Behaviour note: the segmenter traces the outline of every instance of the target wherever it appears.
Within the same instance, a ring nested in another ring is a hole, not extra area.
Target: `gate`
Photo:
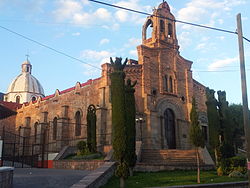
[[[2,166],[12,166],[18,168],[42,167],[47,167],[45,163],[48,154],[45,150],[45,142],[44,134],[37,135],[26,137],[21,136],[7,131],[3,128],[2,132],[1,133],[1,138],[3,142],[2,149]]]

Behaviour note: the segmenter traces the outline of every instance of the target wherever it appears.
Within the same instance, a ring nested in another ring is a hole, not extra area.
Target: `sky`
[[[0,92],[5,93],[10,83],[21,71],[21,63],[26,60],[27,53],[33,67],[32,74],[39,80],[43,87],[46,95],[53,94],[56,89],[63,90],[75,85],[78,81],[82,83],[88,80],[100,77],[100,69],[91,67],[83,63],[87,63],[97,67],[104,63],[109,61],[109,57],[116,57],[138,59],[136,48],[141,43],[142,27],[147,16],[109,7],[84,0],[0,0],[0,53],[1,57],[0,86]],[[237,35],[210,30],[177,23],[177,37],[180,48],[180,54],[186,59],[192,61],[193,77],[202,84],[216,90],[226,90],[228,103],[241,103],[241,85],[240,81],[238,39]],[[236,32],[236,14],[241,13],[242,17],[243,33],[246,38],[250,39],[250,0],[168,0],[169,6],[176,19],[189,22],[220,28]],[[149,13],[163,1],[160,0],[106,0],[105,2]],[[244,41],[247,76],[248,96],[250,96],[250,42]],[[83,62],[77,61],[25,39],[2,28],[4,27],[29,38],[78,59]]]

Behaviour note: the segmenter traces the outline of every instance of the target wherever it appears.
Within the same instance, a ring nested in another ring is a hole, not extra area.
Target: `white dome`
[[[42,86],[39,82],[35,77],[28,73],[23,73],[21,74],[15,78],[9,86],[7,92],[7,93],[20,92],[27,92],[35,94],[39,94],[44,96],[44,91]]]
[[[5,101],[12,102],[16,102],[21,103],[28,102],[32,100],[37,100],[38,97],[44,97],[44,91],[42,86],[38,80],[33,76],[31,74],[32,66],[29,61],[30,60],[26,60],[26,61],[22,63],[22,73],[15,78],[11,83],[8,88],[7,92],[5,96]]]

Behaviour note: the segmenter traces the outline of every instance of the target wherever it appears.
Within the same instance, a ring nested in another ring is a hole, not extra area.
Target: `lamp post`
[[[136,123],[139,123],[140,127],[140,141],[142,141],[142,123],[143,123],[146,121],[142,118],[144,117],[138,117],[140,118],[136,118]]]

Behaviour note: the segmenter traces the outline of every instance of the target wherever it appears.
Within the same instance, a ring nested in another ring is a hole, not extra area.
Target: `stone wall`
[[[53,163],[53,168],[60,169],[66,169],[83,170],[94,170],[98,168],[105,163],[104,162],[103,160],[71,160],[54,160]]]
[[[4,126],[5,128],[5,130],[9,132],[15,132],[15,125],[16,117],[17,116],[13,115],[12,116],[5,118],[0,121],[0,128],[1,130]]]

